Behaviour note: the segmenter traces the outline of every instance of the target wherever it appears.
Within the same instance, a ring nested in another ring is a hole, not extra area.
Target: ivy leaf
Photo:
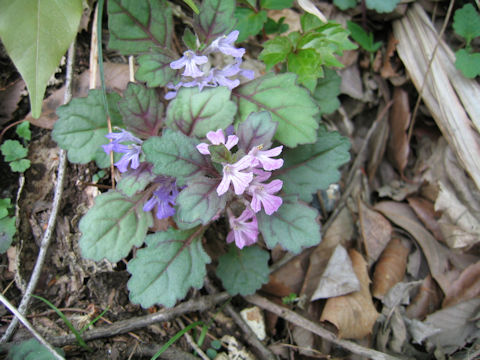
[[[465,39],[468,46],[472,40],[476,37],[480,36],[480,16],[472,4],[466,4],[460,9],[456,10],[454,17],[453,28],[456,33],[461,36]]]
[[[270,148],[274,136],[277,128],[278,123],[272,121],[272,118],[269,112],[264,111],[260,112],[254,112],[249,115],[245,121],[244,121],[238,126],[237,135],[239,139],[238,144],[238,148],[242,150],[246,153],[254,147],[261,145],[265,148]]]
[[[193,27],[201,43],[209,43],[220,36],[225,35],[234,27],[235,23],[234,13],[236,5],[234,0],[204,0],[201,5],[199,15],[194,16],[194,20]]]
[[[232,94],[237,98],[239,112],[238,121],[240,122],[245,120],[251,112],[266,110],[270,112],[273,121],[278,122],[278,126],[275,138],[282,143],[293,148],[299,144],[311,143],[316,140],[316,130],[318,126],[315,116],[318,112],[317,106],[309,95],[307,90],[295,84],[296,77],[293,73],[277,74],[270,73],[247,83],[235,89]]]
[[[266,66],[266,70],[269,71],[272,67],[278,63],[286,60],[287,56],[292,50],[292,44],[288,37],[278,36],[261,44],[264,48],[259,55],[259,60],[263,61]]]
[[[54,126],[52,137],[58,144],[63,149],[67,150],[68,158],[70,162],[84,164],[94,160],[100,168],[108,167],[110,163],[109,157],[104,151],[101,145],[109,143],[105,136],[108,132],[106,112],[103,101],[103,96],[101,90],[90,90],[87,97],[81,98],[74,98],[69,103],[58,108],[56,113],[59,117]],[[121,117],[118,111],[117,104],[120,99],[119,95],[115,93],[109,93],[107,96],[111,118],[111,122],[112,126],[118,126],[122,127]]]
[[[48,81],[58,66],[62,57],[75,37],[82,14],[82,0],[76,0],[68,1],[0,0],[0,37],[10,57],[27,85],[29,92],[33,118],[38,118],[41,113],[42,101]]]
[[[330,69],[325,69],[325,73],[323,78],[318,79],[316,88],[313,93],[313,97],[316,101],[319,107],[320,111],[320,115],[326,114],[330,114],[339,108],[340,104],[338,97],[340,94],[341,78],[334,70]]]
[[[263,10],[256,12],[251,9],[247,8],[237,7],[234,14],[237,21],[236,29],[239,30],[240,33],[238,37],[237,42],[241,42],[245,40],[250,36],[254,36],[258,34],[262,29],[267,20],[267,12]]]
[[[456,68],[460,70],[465,77],[470,78],[474,78],[480,74],[480,53],[470,53],[464,49],[460,49],[455,53],[456,59],[455,64]]]
[[[269,266],[268,268],[269,253],[256,246],[245,247],[241,250],[234,245],[231,245],[228,252],[218,258],[219,263],[216,270],[216,274],[222,282],[223,286],[231,296],[239,294],[243,296],[254,294],[262,285],[268,283],[269,279]]]
[[[31,163],[30,160],[26,159],[22,159],[14,161],[13,161],[9,163],[9,165],[12,171],[17,172],[24,172],[29,168],[30,168]]]
[[[392,12],[400,1],[401,0],[366,0],[366,5],[368,9],[370,9],[374,10],[379,13],[383,13]]]
[[[153,223],[151,212],[144,212],[142,208],[145,201],[141,194],[128,199],[120,193],[115,191],[105,193],[101,194],[95,198],[95,204],[80,221],[79,228],[82,233],[79,244],[83,257],[97,261],[105,258],[112,262],[116,262],[127,256],[133,246],[139,247],[143,242],[148,229]]]
[[[134,0],[108,0],[108,23],[110,36],[109,43],[109,48],[116,50],[125,55],[138,54],[149,52],[151,48],[158,48],[165,49],[171,48],[171,43],[173,31],[173,26],[172,11],[167,1],[163,0],[147,0],[138,2]]]
[[[212,169],[205,156],[201,155],[195,147],[200,143],[196,139],[188,137],[181,133],[166,128],[161,137],[151,137],[143,143],[142,148],[146,156],[147,161],[151,162],[154,166],[153,172],[157,174],[171,176],[177,178],[177,185],[183,186],[186,180],[194,176],[203,175]]]
[[[348,139],[342,136],[337,132],[328,132],[324,126],[321,126],[316,143],[302,146],[295,149],[291,149],[285,150],[282,154],[284,161],[283,167],[277,172],[278,176],[283,182],[283,191],[289,194],[298,194],[301,200],[308,202],[312,201],[312,194],[321,189],[326,189],[330,184],[339,180],[340,176],[338,168],[350,159],[349,149],[351,144]]]
[[[29,121],[25,121],[16,126],[16,133],[22,138],[28,141],[32,140],[31,139],[30,123]]]
[[[6,162],[9,162],[18,160],[23,158],[27,156],[28,152],[28,149],[22,146],[19,141],[15,140],[6,140],[0,147],[0,149],[3,155]]]
[[[127,284],[130,292],[130,301],[146,308],[158,303],[168,307],[174,306],[176,301],[185,297],[190,287],[201,288],[206,274],[206,264],[210,263],[210,258],[203,249],[201,242],[202,229],[198,228],[184,231],[170,228],[165,232],[160,232],[147,236],[146,240],[147,248],[141,249],[137,252],[136,258],[130,261],[127,268],[132,275]]]
[[[25,341],[15,345],[9,350],[8,355],[8,360],[54,360],[56,359],[50,351],[35,339],[33,337],[32,339]],[[55,351],[59,354],[63,356],[65,355],[64,350],[55,347]]]
[[[137,169],[130,169],[126,172],[123,173],[121,178],[117,185],[117,190],[118,190],[128,197],[130,197],[139,192],[144,190],[157,176],[151,172],[152,165],[143,161]]]
[[[303,247],[308,247],[316,245],[321,241],[320,225],[317,223],[316,218],[318,214],[316,210],[301,202],[299,202],[297,196],[284,196],[283,202],[278,211],[269,216],[262,211],[257,214],[258,224],[261,233],[268,248],[272,249],[279,243],[283,248],[296,254],[300,253]]]
[[[236,104],[230,100],[230,92],[228,88],[224,87],[218,87],[209,89],[205,89],[201,91],[197,87],[193,88],[183,88],[179,90],[175,99],[171,101],[167,109],[166,121],[166,125],[172,129],[177,130],[188,136],[195,136],[203,139],[209,131],[214,131],[220,128],[224,129],[233,123],[234,116],[236,112]]]
[[[346,10],[355,7],[357,4],[357,0],[334,0],[333,2],[335,6],[342,10]]]
[[[190,182],[186,188],[181,191],[176,200],[178,208],[176,212],[175,218],[177,225],[181,228],[191,228],[199,224],[205,225],[226,206],[226,196],[219,196],[216,191],[219,183],[219,179],[200,177]]]
[[[5,253],[11,245],[14,236],[16,232],[15,221],[15,217],[4,217],[0,219],[0,254]]]
[[[144,85],[133,83],[129,83],[123,98],[118,103],[119,111],[123,117],[123,120],[127,130],[134,133],[141,138],[147,138],[151,136],[158,136],[162,123],[162,118],[164,110],[164,106],[157,92],[153,89],[147,89]]]
[[[134,77],[139,81],[146,82],[149,87],[154,87],[165,86],[168,82],[172,80],[176,73],[177,72],[170,67],[170,63],[178,58],[171,50],[160,50],[156,47],[155,51],[149,54],[145,54],[138,57],[137,61],[139,65]]]
[[[293,6],[293,0],[260,0],[261,8],[265,9],[274,10],[281,10],[287,8],[289,8]]]
[[[312,49],[306,49],[304,50],[300,50],[295,53],[290,53],[287,58],[288,70],[298,75],[298,82],[302,84],[312,92],[313,92],[316,86],[318,78],[323,76],[323,71],[321,66],[320,59],[316,51]]]

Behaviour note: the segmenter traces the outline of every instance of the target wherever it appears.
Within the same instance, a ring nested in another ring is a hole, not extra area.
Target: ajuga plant
[[[116,262],[129,255],[133,247],[139,248],[126,267],[131,276],[128,285],[131,301],[146,307],[159,303],[169,307],[186,296],[189,289],[202,287],[208,263],[216,264],[216,273],[230,294],[251,294],[268,281],[269,249],[279,246],[295,254],[322,241],[317,210],[308,205],[314,193],[339,180],[338,167],[349,160],[349,141],[336,132],[329,132],[321,123],[319,106],[308,90],[297,84],[295,74],[270,72],[260,76],[245,68],[245,50],[235,44],[239,33],[235,28],[235,0],[203,0],[190,28],[186,27],[183,37],[184,47],[175,50],[173,43],[174,31],[171,4],[161,0],[108,0],[109,47],[125,55],[137,55],[136,83],[130,83],[123,94],[107,93],[105,102],[100,90],[91,90],[86,98],[77,98],[57,110],[59,117],[52,136],[67,151],[69,160],[75,163],[95,161],[100,168],[109,167],[110,153],[114,152],[116,169],[120,175],[117,187],[96,197],[94,205],[80,221],[80,247],[84,257],[95,260],[107,259]],[[219,220],[225,230],[222,246],[205,235],[207,228]],[[172,218],[171,225],[166,231],[153,231],[154,218]],[[114,131],[107,131],[107,108]],[[206,253],[205,242],[211,242]]]

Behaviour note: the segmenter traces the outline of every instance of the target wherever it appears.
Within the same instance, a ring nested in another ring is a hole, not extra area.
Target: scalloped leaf
[[[110,163],[109,157],[104,151],[101,145],[109,143],[105,136],[108,132],[106,111],[104,107],[103,96],[101,90],[90,90],[87,97],[81,98],[75,98],[67,104],[58,108],[56,113],[59,117],[54,126],[52,137],[58,144],[63,149],[67,150],[68,158],[70,162],[84,164],[94,160],[100,168],[108,167]],[[111,122],[112,126],[118,126],[122,127],[123,125],[117,106],[120,96],[116,93],[109,93],[107,96],[111,118]]]
[[[231,245],[228,252],[218,258],[219,263],[216,270],[216,275],[221,279],[223,286],[231,296],[239,294],[243,296],[254,294],[262,285],[268,283],[269,279],[269,269],[268,265],[269,257],[269,253],[256,246],[245,247],[241,250],[234,245]]]
[[[13,238],[16,232],[15,217],[4,217],[0,219],[0,254],[5,253],[13,242]]]
[[[3,0],[0,3],[0,37],[9,55],[28,87],[33,117],[38,118],[41,112],[43,98],[48,81],[58,67],[62,57],[77,34],[79,21],[82,15],[82,0],[61,1]]]
[[[44,346],[34,338],[24,341],[19,343],[12,346],[8,353],[8,359],[11,360],[56,360],[52,353]],[[55,347],[55,351],[62,356],[66,355],[63,350]]]
[[[250,36],[254,36],[258,34],[262,29],[268,18],[266,10],[254,11],[250,8],[236,7],[234,15],[237,21],[235,29],[241,31],[236,42],[242,42]]]
[[[270,73],[236,88],[232,93],[237,99],[239,117],[237,121],[243,121],[253,112],[265,110],[270,112],[273,121],[278,122],[278,126],[275,139],[290,147],[294,147],[300,144],[313,143],[317,139],[316,132],[318,126],[316,115],[318,112],[318,108],[306,89],[302,88],[295,83],[296,76],[290,73],[280,74]]]
[[[452,25],[455,32],[466,40],[468,46],[473,38],[480,36],[480,15],[472,4],[465,4],[462,8],[455,11],[453,25]]]
[[[142,1],[132,0],[108,0],[108,22],[110,37],[108,46],[112,49],[116,50],[125,55],[146,53],[155,48],[160,48],[167,49],[171,48],[173,29],[172,9],[166,0],[146,0]]]
[[[265,148],[270,148],[274,136],[277,128],[278,124],[272,120],[270,113],[266,111],[251,113],[244,122],[240,123],[236,133],[239,139],[238,144],[238,148],[242,150],[246,153],[254,147],[262,145]]]
[[[155,47],[155,52],[139,56],[137,60],[139,66],[135,74],[135,78],[139,81],[146,82],[149,87],[157,87],[164,86],[173,79],[176,73],[177,72],[170,67],[170,63],[178,58],[178,56],[168,49],[161,50]]]
[[[137,169],[130,169],[122,174],[121,178],[117,185],[117,190],[121,191],[126,196],[130,197],[139,192],[144,190],[156,177],[151,170],[153,166],[149,163],[143,161]]]
[[[172,129],[177,130],[188,136],[195,136],[203,139],[209,131],[215,131],[220,128],[224,129],[233,123],[234,116],[236,112],[236,104],[230,100],[230,92],[228,88],[224,87],[219,87],[208,89],[201,91],[196,87],[192,88],[183,88],[179,90],[175,99],[171,101],[167,108],[166,125]]]
[[[186,180],[194,176],[202,175],[213,170],[206,157],[200,154],[196,148],[199,143],[197,139],[191,138],[186,136],[180,132],[166,129],[161,137],[151,137],[143,143],[142,148],[147,160],[154,165],[153,173],[170,176],[177,178],[177,182],[178,186],[183,186]]]
[[[203,1],[200,7],[200,14],[194,16],[194,20],[193,27],[200,41],[207,44],[219,36],[226,35],[234,26],[236,22],[234,16],[234,12],[236,4],[234,0],[203,0]]]
[[[298,194],[301,200],[308,202],[312,201],[312,194],[321,189],[326,189],[331,184],[338,181],[340,177],[339,167],[349,161],[350,157],[349,151],[350,143],[348,139],[342,136],[337,132],[328,132],[324,126],[321,126],[318,134],[318,138],[316,144],[309,144],[293,149],[287,149],[282,154],[284,161],[283,167],[276,173],[283,182],[283,191],[289,194]]]
[[[205,225],[226,206],[226,196],[218,196],[216,189],[219,183],[219,179],[200,177],[188,183],[187,187],[181,191],[176,200],[178,208],[175,217],[176,223],[181,228],[190,228],[201,223]]]
[[[474,78],[480,74],[480,53],[470,53],[464,49],[460,49],[455,53],[456,59],[455,64],[456,68],[460,70],[465,77],[470,78]]]
[[[140,195],[130,198],[125,197],[120,192],[112,191],[100,195],[95,198],[95,204],[80,221],[79,225],[79,229],[82,233],[79,243],[82,255],[86,258],[98,261],[105,258],[112,262],[116,262],[127,256],[133,246],[139,247],[144,241],[148,228],[153,225],[153,220],[150,212],[144,212],[142,208],[145,201],[144,197]]]
[[[146,240],[147,248],[141,249],[137,253],[136,258],[130,261],[127,268],[132,275],[127,285],[130,292],[130,300],[135,303],[147,308],[155,304],[161,304],[167,307],[175,306],[176,301],[185,297],[190,287],[202,288],[206,272],[206,264],[210,263],[210,258],[204,250],[201,243],[202,227],[185,231],[170,228],[165,232],[160,232],[147,236]]]
[[[119,110],[123,117],[123,120],[127,130],[134,133],[141,138],[147,138],[151,136],[158,136],[163,120],[164,105],[161,101],[159,96],[154,89],[147,89],[144,85],[133,83],[129,83],[123,98],[118,103]]]
[[[392,12],[400,1],[401,0],[366,0],[366,5],[368,9],[371,9],[376,11],[379,13],[383,13]]]
[[[313,97],[317,103],[320,109],[320,115],[326,114],[330,114],[339,108],[340,104],[338,97],[340,94],[341,78],[334,70],[330,69],[325,69],[324,76],[323,78],[319,78],[317,82],[317,86],[313,93]]]
[[[320,224],[315,220],[318,215],[317,211],[306,204],[298,201],[297,196],[284,196],[283,202],[278,211],[269,216],[262,212],[257,213],[258,225],[260,231],[268,248],[272,249],[279,243],[283,248],[296,254],[301,252],[303,247],[308,247],[316,245],[321,242]]]

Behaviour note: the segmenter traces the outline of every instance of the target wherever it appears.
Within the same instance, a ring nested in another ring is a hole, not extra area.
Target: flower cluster
[[[156,206],[156,218],[161,219],[167,218],[175,214],[175,208],[174,208],[176,199],[179,193],[175,178],[170,177],[166,176],[158,176],[153,182],[159,184],[157,188],[153,193],[152,197],[144,204],[143,210],[147,212],[153,210]]]
[[[105,136],[112,141],[106,145],[102,145],[104,151],[108,154],[113,151],[113,152],[124,153],[124,154],[120,160],[114,164],[118,169],[122,173],[127,171],[129,166],[133,169],[137,169],[140,165],[140,156],[142,152],[141,145],[143,141],[124,129],[118,129],[122,132],[118,133],[110,133]],[[124,142],[129,143],[128,145],[122,144]]]
[[[222,196],[230,190],[232,185],[234,193],[243,200],[246,205],[245,209],[239,217],[235,217],[228,208],[229,222],[232,229],[227,237],[227,242],[235,242],[240,249],[256,242],[258,234],[258,227],[256,214],[263,209],[267,215],[271,215],[278,210],[282,203],[282,197],[274,195],[281,190],[283,183],[278,179],[273,180],[269,183],[265,183],[271,176],[271,171],[278,169],[283,166],[283,159],[272,159],[281,153],[283,147],[279,146],[268,150],[263,150],[262,146],[256,146],[251,149],[237,161],[232,163],[222,162],[222,178],[216,190],[218,195]],[[223,145],[229,152],[238,142],[237,135],[229,135],[226,140],[223,130],[219,129],[215,132],[211,131],[206,135],[211,144],[203,143],[197,145],[197,150],[204,155],[210,155],[209,147],[213,145]]]
[[[254,75],[253,71],[240,68],[245,49],[241,48],[236,48],[233,43],[238,39],[239,31],[236,30],[227,35],[224,35],[214,40],[201,54],[197,55],[193,50],[186,50],[181,58],[169,64],[171,68],[177,70],[184,69],[181,81],[176,84],[170,83],[166,85],[171,91],[166,94],[165,99],[173,99],[180,87],[197,87],[201,90],[205,87],[227,86],[230,90],[241,84],[237,76],[242,76],[248,79],[253,79]],[[218,54],[218,53],[232,57],[234,61],[221,68],[212,67],[209,60],[209,55]]]

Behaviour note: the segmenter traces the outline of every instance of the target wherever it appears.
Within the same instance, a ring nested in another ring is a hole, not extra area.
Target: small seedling
[[[471,44],[472,40],[480,36],[480,15],[473,5],[467,4],[456,11],[454,17],[453,30],[460,36],[465,39],[465,47],[459,50],[455,53],[456,57],[455,67],[463,73],[463,75],[468,78],[474,78],[480,74],[480,53],[474,53]]]

